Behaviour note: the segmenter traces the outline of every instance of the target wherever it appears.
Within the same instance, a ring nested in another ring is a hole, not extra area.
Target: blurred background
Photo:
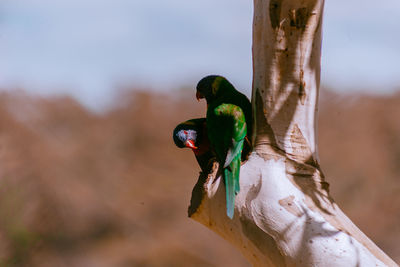
[[[202,226],[187,218],[187,208],[199,169],[190,151],[176,149],[172,141],[171,133],[176,124],[187,119],[204,115],[204,104],[194,100],[194,86],[201,77],[212,73],[224,75],[240,90],[250,96],[252,74],[251,47],[252,3],[241,0],[168,1],[92,0],[1,0],[0,8],[0,266],[249,266],[241,255],[225,241]],[[400,2],[396,0],[376,1],[337,0],[326,2],[322,56],[322,82],[318,132],[321,163],[331,187],[332,195],[349,217],[393,259],[400,263],[400,69],[397,64],[400,60]]]

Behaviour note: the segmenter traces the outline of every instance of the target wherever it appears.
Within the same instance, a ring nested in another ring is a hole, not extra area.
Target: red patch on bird
[[[207,129],[204,125],[203,130],[203,137],[200,144],[198,145],[198,149],[193,149],[194,154],[197,156],[201,155],[209,151],[210,149],[210,143],[207,134]]]

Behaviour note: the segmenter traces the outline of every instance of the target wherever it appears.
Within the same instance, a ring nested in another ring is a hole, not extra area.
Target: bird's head
[[[224,83],[231,84],[224,77],[216,75],[210,75],[205,77],[199,81],[196,87],[196,96],[197,100],[199,100],[205,98],[207,102],[208,103],[213,100],[217,98],[222,92],[221,88],[223,88],[224,87],[220,85],[226,84]]]
[[[198,147],[196,145],[197,137],[198,135],[196,130],[188,128],[189,127],[182,127],[182,123],[175,128],[175,129],[173,133],[173,138],[176,146],[180,148],[184,148],[186,147],[190,148],[197,151]]]

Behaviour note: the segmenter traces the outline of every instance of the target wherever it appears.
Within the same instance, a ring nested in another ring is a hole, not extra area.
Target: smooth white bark
[[[208,227],[236,246],[254,266],[398,266],[360,231],[343,213],[329,196],[328,185],[325,181],[318,160],[315,132],[315,121],[320,75],[321,29],[324,0],[254,0],[253,49],[253,61],[254,71],[252,100],[253,106],[255,131],[253,136],[254,150],[248,161],[241,166],[240,181],[240,193],[236,196],[234,220],[230,220],[226,215],[225,190],[220,177],[215,177],[215,172],[208,175],[202,174],[193,192],[192,201],[189,213],[192,218]]]

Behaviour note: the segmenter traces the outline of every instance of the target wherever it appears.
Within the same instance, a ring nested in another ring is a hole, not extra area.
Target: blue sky
[[[185,85],[192,86],[203,76],[212,73],[224,74],[238,87],[249,93],[251,84],[251,45],[252,1],[236,0],[205,0],[199,1],[170,0],[0,0],[0,88],[22,88],[28,92],[44,94],[69,93],[91,107],[97,107],[110,102],[117,89],[128,85],[163,90],[179,88]],[[325,10],[322,67],[322,83],[340,91],[362,90],[377,93],[384,93],[400,88],[400,8],[400,0],[383,0],[378,3],[373,0],[326,0]]]

